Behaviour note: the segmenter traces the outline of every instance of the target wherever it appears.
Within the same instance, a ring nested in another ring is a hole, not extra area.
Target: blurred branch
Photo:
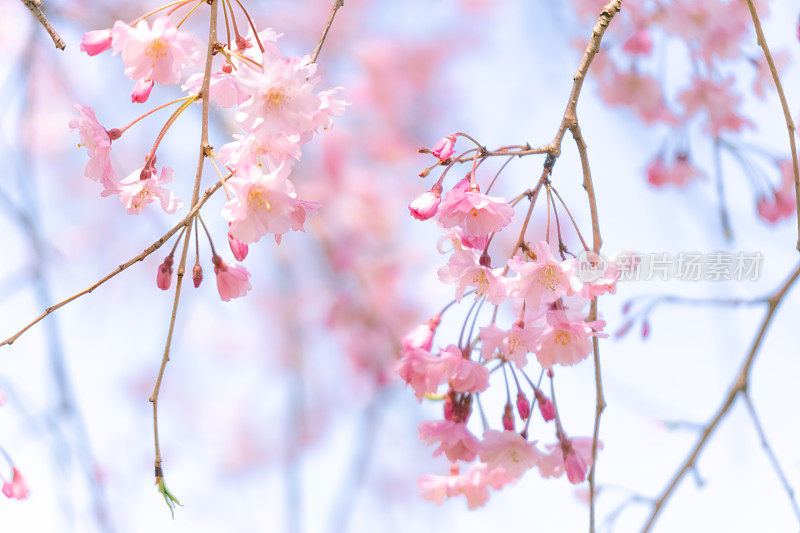
[[[778,461],[776,456],[768,441],[764,430],[751,399],[749,392],[745,391],[742,396],[749,414],[752,420],[762,446],[780,481],[789,499],[793,512],[800,523],[800,509],[794,496],[794,491]]]
[[[317,60],[332,24],[338,10],[344,6],[344,0],[335,0],[329,15],[329,17],[325,27],[321,35],[320,39],[313,52],[311,62],[315,64]]]
[[[21,0],[22,2],[31,12],[48,33],[52,39],[54,44],[57,49],[64,50],[66,46],[63,40],[49,22],[44,14],[42,0]]]
[[[660,496],[654,500],[652,511],[641,533],[650,531],[664,506],[686,473],[693,469],[697,459],[710,437],[730,410],[739,395],[746,395],[751,369],[760,348],[777,310],[790,288],[794,285],[800,275],[800,265],[798,265],[779,289],[768,298],[768,309],[757,334],[737,376],[727,393],[721,405],[711,420],[704,428],[698,441]]]
[[[753,0],[746,0],[753,22],[757,37],[757,41],[763,52],[768,65],[779,96],[788,132],[791,152],[794,175],[797,209],[796,213],[798,220],[798,237],[797,248],[800,252],[800,171],[798,165],[798,158],[795,137],[795,127],[784,91],[782,85],[778,71],[766,41],[760,21]]]
[[[159,248],[177,232],[184,227],[188,227],[192,222],[193,218],[203,205],[222,185],[224,181],[231,177],[233,173],[229,173],[212,186],[208,188],[200,199],[183,219],[171,229],[137,256],[122,264],[105,276],[85,289],[47,308],[37,317],[13,335],[0,343],[0,347],[13,344],[17,339],[29,329],[50,314],[74,300],[93,291],[101,285],[134,264],[143,260]]]

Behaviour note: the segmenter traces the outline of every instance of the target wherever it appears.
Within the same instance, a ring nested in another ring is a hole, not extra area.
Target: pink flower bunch
[[[586,458],[581,439],[566,440],[553,393],[548,397],[529,374],[534,365],[553,382],[556,367],[568,367],[584,361],[592,351],[594,337],[603,337],[604,322],[590,317],[586,309],[590,300],[606,293],[614,293],[620,272],[615,261],[608,261],[590,250],[569,257],[563,241],[556,252],[548,241],[525,241],[526,220],[513,255],[493,268],[490,252],[494,241],[509,227],[516,211],[507,200],[482,193],[477,182],[478,154],[473,161],[473,171],[444,193],[444,176],[459,160],[453,159],[455,136],[447,136],[431,150],[419,150],[436,158],[432,169],[442,165],[446,169],[432,187],[409,204],[410,215],[417,220],[434,220],[445,233],[438,250],[450,255],[438,271],[439,280],[454,287],[455,300],[429,320],[418,325],[401,339],[402,353],[395,372],[413,389],[417,400],[443,401],[442,419],[424,422],[419,427],[419,439],[434,447],[433,456],[445,456],[452,464],[450,476],[422,475],[418,482],[422,498],[441,504],[444,499],[464,495],[470,509],[484,504],[489,498],[489,488],[498,489],[519,479],[528,471],[537,467],[544,477],[553,477],[566,470],[571,483],[581,483],[592,457]],[[481,407],[482,433],[478,433],[472,407],[492,385],[491,375],[503,376],[506,401],[498,418],[501,428],[492,430],[485,405]],[[447,312],[469,295],[472,303],[460,328],[459,340],[433,352],[434,340]],[[528,438],[534,405],[538,407],[537,423],[553,428],[560,444],[557,454],[549,449],[541,450]],[[459,463],[476,463],[464,474],[459,474]],[[501,325],[510,311],[515,319],[508,325]],[[489,315],[480,312],[486,303],[494,309]],[[533,190],[516,196],[533,200]]]

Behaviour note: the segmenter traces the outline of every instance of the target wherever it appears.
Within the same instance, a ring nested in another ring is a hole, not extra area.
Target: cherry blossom
[[[455,135],[448,135],[437,142],[431,150],[431,154],[438,158],[441,161],[447,161],[453,156],[456,139]]]
[[[174,173],[173,168],[163,167],[160,174],[158,174],[153,163],[147,170],[142,166],[135,170],[119,183],[119,197],[129,214],[140,214],[148,204],[159,198],[163,210],[168,213],[174,213],[182,207],[182,202],[173,195],[172,191],[163,187],[164,184],[168,183],[172,180]]]
[[[126,68],[124,73],[134,81],[149,80],[164,85],[171,85],[179,83],[183,69],[197,62],[200,56],[195,39],[189,33],[178,30],[168,17],[160,17],[155,19],[151,28],[146,20],[141,20],[134,28],[121,21],[116,21],[112,28],[112,45],[115,54],[120,53]]]
[[[734,80],[733,75],[722,82],[716,82],[710,79],[695,76],[692,81],[692,86],[684,91],[677,97],[685,107],[687,118],[700,113],[707,119],[703,126],[710,134],[717,136],[724,130],[736,132],[747,126],[752,126],[751,122],[737,113],[737,109],[741,101],[741,96],[732,91]]]
[[[541,338],[541,344],[537,353],[537,357],[543,368],[549,369],[555,364],[566,366],[574,365],[587,357],[592,349],[592,342],[591,337],[597,335],[589,324],[581,320],[577,321],[571,321],[563,311],[550,311],[546,316],[548,326],[544,331]],[[590,325],[602,330],[602,322],[598,321]]]
[[[521,477],[529,469],[537,465],[541,455],[532,442],[528,441],[518,433],[506,430],[501,432],[491,430],[484,433],[480,451],[480,460],[491,470],[501,467],[510,477],[515,479]]]
[[[231,73],[219,72],[212,74],[209,83],[209,90],[210,100],[218,106],[222,108],[233,108],[245,102],[250,96],[239,85],[237,76]],[[201,89],[204,76],[204,73],[196,73],[188,78],[182,86],[182,90],[191,94],[198,94]]]
[[[527,306],[532,310],[538,309],[540,305],[552,302],[565,295],[571,295],[574,291],[572,285],[572,266],[569,261],[557,261],[554,257],[548,243],[544,241],[538,241],[534,246],[535,260],[527,261],[518,255],[508,261],[509,267],[520,275],[511,282],[510,293],[516,297],[523,298]]]
[[[592,461],[592,455],[593,439],[589,437],[578,437],[570,439],[562,438],[558,443],[545,445],[551,452],[542,456],[538,465],[542,476],[546,478],[551,477],[560,477],[566,471],[570,483],[577,484],[585,481],[588,468]],[[602,442],[598,441],[598,451],[603,448]]]
[[[110,157],[112,134],[118,139],[119,130],[108,131],[99,123],[94,112],[90,107],[74,104],[74,108],[78,111],[79,117],[71,120],[69,124],[71,129],[77,129],[81,139],[81,146],[86,146],[89,157],[85,170],[85,176],[93,180],[98,181],[105,187],[104,196],[118,191],[117,177],[112,167]]]
[[[21,500],[27,498],[29,494],[29,490],[24,478],[22,476],[16,467],[12,467],[13,475],[11,481],[4,481],[2,488],[2,493],[8,498]]]
[[[112,33],[110,29],[104,29],[102,30],[96,30],[87,32],[83,35],[80,46],[80,50],[86,52],[90,57],[101,53],[111,48],[112,44]]]
[[[428,351],[420,348],[416,348],[405,352],[396,367],[397,374],[409,385],[413,388],[417,399],[421,402],[425,394],[435,393],[439,385],[444,379],[446,368],[444,359],[433,355]]]
[[[687,154],[679,153],[675,157],[671,164],[667,166],[664,161],[663,156],[660,155],[651,161],[647,169],[647,177],[650,184],[657,187],[661,187],[667,185],[673,185],[677,187],[683,187],[695,180],[705,178],[705,173],[692,164]]]
[[[226,203],[222,210],[222,215],[230,224],[230,234],[245,244],[255,242],[268,233],[274,234],[277,242],[280,242],[282,234],[291,230],[304,231],[303,225],[307,219],[315,214],[318,207],[317,203],[298,200],[294,187],[289,179],[290,169],[289,165],[282,165],[274,170],[267,172],[257,166],[250,165],[239,171],[235,176],[229,179],[227,183],[236,196]]]
[[[526,325],[522,322],[516,322],[509,331],[502,330],[493,324],[480,329],[480,337],[482,341],[481,353],[484,360],[492,359],[496,351],[501,358],[507,361],[513,361],[520,369],[527,364],[527,354],[537,350],[539,338],[541,334],[541,328],[530,325]]]
[[[439,279],[445,283],[454,283],[456,287],[455,296],[459,301],[466,292],[467,287],[475,287],[476,294],[486,297],[487,301],[496,305],[501,303],[506,297],[505,279],[501,276],[503,269],[493,269],[479,264],[477,252],[471,251],[457,251],[452,254],[447,264],[438,270]]]
[[[455,345],[450,345],[442,350],[441,356],[445,362],[446,367],[446,375],[453,390],[459,392],[468,392],[472,393],[486,390],[488,386],[489,375],[489,371],[481,364],[464,357],[461,349]]]
[[[435,216],[438,211],[442,189],[441,185],[436,184],[431,190],[421,194],[414,199],[408,206],[411,215],[418,220],[427,220]]]
[[[225,262],[219,256],[215,255],[212,258],[216,275],[218,291],[222,300],[226,301],[243,296],[252,288],[249,280],[250,274],[244,266]]]
[[[504,470],[500,469],[491,470],[484,464],[473,465],[465,474],[459,475],[456,468],[452,474],[447,476],[423,475],[418,480],[418,486],[423,499],[442,505],[444,499],[462,495],[466,497],[469,509],[475,509],[486,504],[489,498],[489,487],[497,490],[514,481]]]
[[[506,199],[487,196],[471,186],[467,187],[462,186],[456,187],[444,195],[437,214],[437,219],[444,228],[460,227],[466,234],[474,236],[482,236],[503,229],[511,220],[514,214],[514,210]]]
[[[422,422],[419,426],[419,437],[426,445],[439,444],[433,455],[437,456],[444,453],[451,462],[460,461],[471,462],[476,458],[481,446],[477,438],[468,431],[464,423],[447,420],[440,420],[429,422]]]

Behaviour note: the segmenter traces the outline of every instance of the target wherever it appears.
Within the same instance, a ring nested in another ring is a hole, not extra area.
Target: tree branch
[[[63,40],[49,22],[43,12],[41,0],[21,0],[22,2],[31,12],[48,33],[52,39],[54,44],[57,49],[64,50],[66,46]]]

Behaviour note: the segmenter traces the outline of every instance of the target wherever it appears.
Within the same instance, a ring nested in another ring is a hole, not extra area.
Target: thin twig
[[[58,309],[82,296],[92,292],[101,285],[134,264],[143,260],[158,249],[177,232],[184,227],[190,224],[194,216],[208,199],[212,195],[222,186],[222,182],[228,179],[233,174],[229,173],[224,180],[219,181],[207,189],[198,202],[181,221],[138,255],[124,263],[102,278],[85,289],[47,308],[37,317],[13,335],[0,343],[0,347],[13,344],[20,336],[33,326]]]
[[[767,439],[766,434],[761,423],[751,399],[749,392],[745,391],[743,394],[743,399],[753,423],[763,448],[779,479],[789,499],[793,512],[800,523],[800,510],[794,495],[794,491],[778,461],[777,457],[774,452]]]
[[[737,376],[726,394],[724,400],[710,421],[704,428],[699,439],[670,482],[660,495],[654,501],[652,510],[644,527],[642,533],[650,531],[665,504],[688,471],[692,470],[698,457],[712,434],[729,411],[740,393],[746,394],[751,369],[767,331],[771,324],[776,311],[784,297],[800,276],[800,263],[775,293],[769,297],[767,311],[756,336]]]
[[[312,55],[311,62],[315,64],[317,60],[332,24],[338,10],[344,6],[344,0],[335,0],[329,15],[328,20],[317,45],[316,46]]]
[[[788,133],[791,151],[794,175],[798,221],[798,237],[797,248],[800,252],[800,170],[798,166],[798,158],[795,137],[795,127],[788,104],[776,66],[766,41],[757,11],[752,0],[746,0],[753,22],[757,36],[757,41],[763,52],[768,65],[780,99]]]
[[[39,22],[48,33],[53,41],[54,44],[57,49],[64,50],[66,46],[63,40],[49,22],[43,12],[41,0],[21,0],[22,2],[31,12],[35,16]]]

